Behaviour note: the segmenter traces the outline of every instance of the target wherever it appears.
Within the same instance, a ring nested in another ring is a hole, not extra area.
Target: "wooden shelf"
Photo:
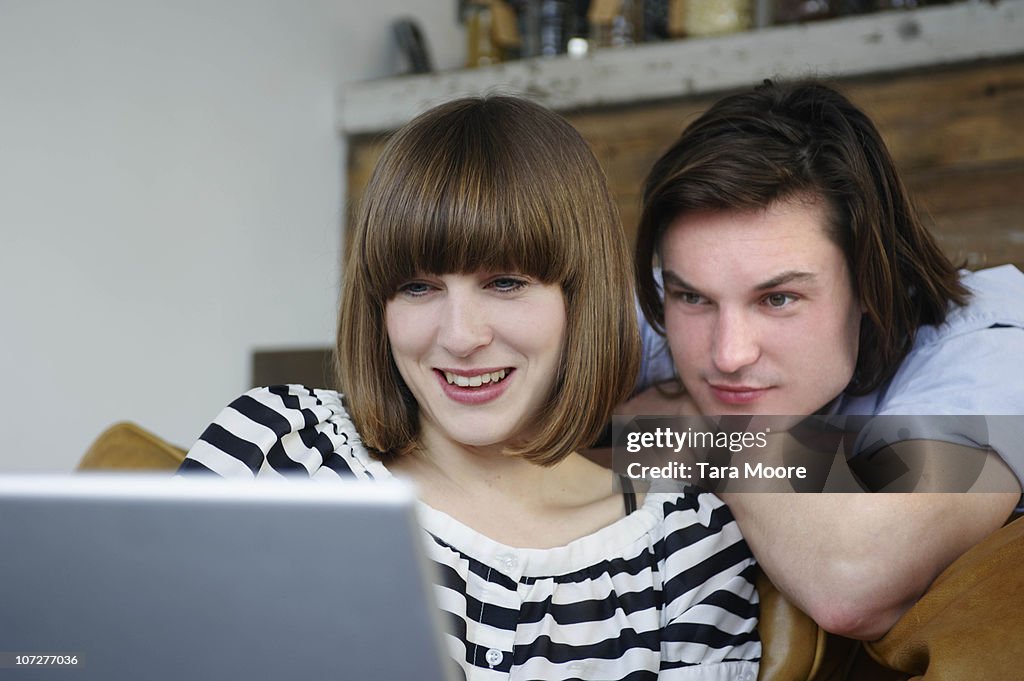
[[[798,25],[775,27],[725,36],[647,44],[627,49],[597,51],[579,59],[564,57],[530,59],[481,68],[353,83],[346,87],[338,103],[338,127],[345,136],[379,132],[397,128],[431,105],[459,96],[495,92],[523,94],[560,112],[704,94],[750,85],[770,76],[818,76],[849,77],[1024,54],[1024,0],[1004,0],[995,3],[974,1],[907,11],[893,11]]]

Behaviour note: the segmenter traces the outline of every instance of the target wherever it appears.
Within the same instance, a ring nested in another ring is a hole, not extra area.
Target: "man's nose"
[[[444,302],[439,321],[438,343],[454,357],[467,357],[478,349],[487,345],[493,340],[493,330],[485,305],[472,294],[458,291],[449,291]]]
[[[759,359],[761,351],[755,323],[740,311],[721,312],[716,324],[712,350],[712,359],[717,370],[724,374],[733,374],[754,363]]]

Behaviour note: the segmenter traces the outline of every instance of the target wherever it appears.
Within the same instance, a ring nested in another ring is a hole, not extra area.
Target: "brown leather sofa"
[[[111,426],[97,437],[77,466],[77,470],[176,470],[186,456],[186,450],[171,444],[161,438],[131,422],[121,422]]]
[[[1007,681],[1024,680],[1024,517],[1008,524],[969,551],[940,574],[924,597],[879,641],[863,643],[828,634],[784,598],[763,574],[758,579],[761,607],[760,631],[764,646],[760,677],[763,681]],[[182,462],[186,451],[131,423],[118,423],[99,436],[78,465],[78,470],[173,470]]]
[[[1024,679],[1024,518],[1018,518],[988,537],[943,571],[923,596],[882,639],[864,644],[827,633],[783,597],[763,574],[757,579],[761,605],[760,629],[764,651],[759,679],[775,681],[1009,681]]]

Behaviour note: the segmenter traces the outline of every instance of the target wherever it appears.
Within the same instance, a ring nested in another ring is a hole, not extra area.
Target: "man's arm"
[[[763,570],[786,596],[825,629],[846,636],[868,640],[881,637],[924,592],[938,574],[962,554],[1004,523],[1018,501],[1019,493],[822,494],[736,493],[723,495]]]
[[[828,631],[868,641],[882,636],[921,595],[944,568],[1005,522],[1020,498],[1020,486],[1015,475],[997,454],[988,451],[979,488],[1000,492],[944,493],[866,493],[816,494],[735,492],[722,494],[765,573],[786,597]],[[902,462],[917,469],[917,478],[926,490],[929,479],[941,480],[942,470],[928,470],[954,457],[979,456],[979,450],[945,442],[911,441],[892,445]],[[635,414],[690,415],[697,412],[687,396],[670,396],[651,388],[624,404],[622,412]]]

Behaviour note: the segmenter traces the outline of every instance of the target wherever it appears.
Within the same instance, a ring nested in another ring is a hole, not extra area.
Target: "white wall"
[[[0,0],[0,427],[0,470],[69,470],[96,435],[116,420],[131,419],[176,443],[189,446],[220,408],[248,386],[251,351],[256,348],[331,345],[338,287],[344,150],[334,126],[336,95],[346,82],[397,73],[401,68],[389,22],[400,14],[419,17],[439,65],[452,68],[462,60],[462,33],[455,21],[455,0],[115,0]]]

